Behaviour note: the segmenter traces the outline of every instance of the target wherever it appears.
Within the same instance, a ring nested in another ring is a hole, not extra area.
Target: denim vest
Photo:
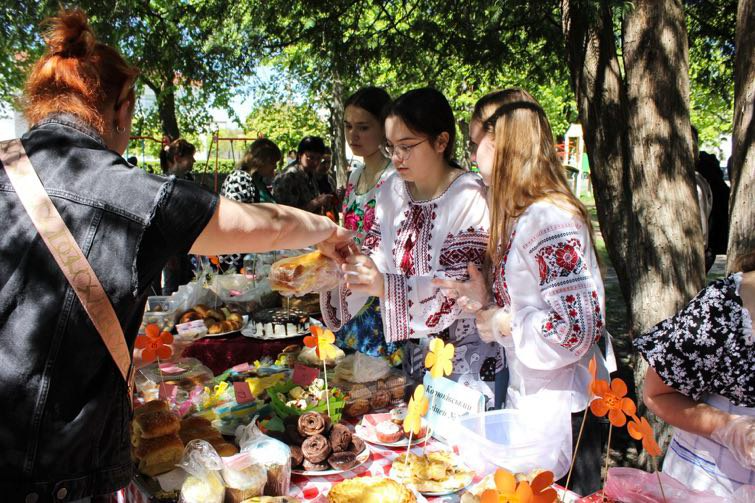
[[[114,491],[126,485],[132,477],[129,428],[130,412],[125,383],[83,308],[28,217],[6,175],[0,167],[0,213],[4,229],[0,234],[0,493],[2,501],[67,501]],[[39,123],[22,138],[23,146],[50,197],[99,278],[114,307],[131,349],[138,330],[150,282],[155,279],[171,254],[187,251],[214,212],[217,197],[189,183],[150,175],[129,165],[120,155],[108,149],[96,133],[72,115],[55,115]]]

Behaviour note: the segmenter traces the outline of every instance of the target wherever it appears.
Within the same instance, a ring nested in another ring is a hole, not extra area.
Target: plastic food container
[[[176,323],[178,312],[178,307],[175,299],[164,296],[150,296],[147,300],[146,309],[144,314],[140,331],[143,333],[147,324],[156,324],[161,331],[171,331],[174,327]]]
[[[452,441],[459,447],[461,457],[477,473],[483,476],[493,472],[500,467],[515,473],[528,473],[534,469],[552,470],[557,480],[566,474],[556,472],[562,443],[566,435],[571,436],[570,414],[553,411],[526,411],[505,409],[457,418],[459,427]],[[556,421],[556,417],[563,417],[564,421]]]
[[[359,418],[366,414],[378,411],[388,410],[393,407],[404,402],[406,386],[409,384],[402,371],[392,369],[390,373],[382,379],[365,383],[353,383],[336,378],[332,379],[332,385],[336,386],[345,393],[345,402],[343,411],[344,417]]]

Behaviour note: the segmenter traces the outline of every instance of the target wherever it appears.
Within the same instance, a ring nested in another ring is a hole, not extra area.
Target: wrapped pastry
[[[180,465],[189,475],[182,485],[179,503],[223,503],[225,492],[225,488],[220,473],[224,466],[222,460],[218,454],[208,442],[201,440],[193,440],[186,447]]]
[[[239,426],[236,433],[236,437],[243,453],[249,453],[254,462],[264,466],[267,471],[267,482],[264,489],[264,496],[284,496],[288,494],[290,488],[291,470],[291,450],[287,445],[262,433],[257,426],[256,416],[248,426]]]
[[[267,481],[267,475],[266,471],[262,466],[255,464],[248,454],[244,453],[223,459],[224,467],[222,471],[222,476],[226,486],[225,503],[240,503],[245,500],[252,497],[261,496]]]
[[[299,297],[310,293],[333,289],[338,285],[340,274],[338,266],[333,260],[322,255],[318,250],[307,254],[280,260],[272,265],[269,276],[270,287],[284,296],[295,296]]]
[[[135,456],[139,461],[138,471],[149,476],[153,476],[173,470],[182,458],[184,446],[177,434],[173,434],[155,438],[147,439],[141,439],[135,451]]]

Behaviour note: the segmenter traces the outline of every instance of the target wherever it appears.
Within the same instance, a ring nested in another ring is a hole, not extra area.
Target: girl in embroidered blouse
[[[483,341],[498,342],[505,350],[509,374],[506,408],[531,408],[553,414],[563,410],[563,433],[571,431],[569,414],[583,411],[588,404],[589,360],[595,354],[603,374],[607,364],[595,344],[604,335],[604,290],[593,243],[593,233],[586,209],[570,191],[563,168],[557,156],[549,123],[541,107],[529,93],[519,88],[490,93],[476,104],[470,127],[470,137],[476,148],[475,156],[483,179],[490,189],[488,199],[491,222],[486,254],[491,266],[490,289],[482,276],[474,271],[470,282],[435,282],[459,295],[458,302],[470,311],[476,311],[477,328]],[[594,477],[584,473],[572,478],[582,484],[575,489],[584,492],[599,489],[600,477],[595,462]],[[568,469],[571,455],[571,438],[566,434],[555,475],[563,476]],[[586,448],[594,438],[589,435],[581,444],[579,460],[591,457]]]
[[[478,175],[463,170],[452,160],[455,136],[455,123],[451,107],[441,93],[430,87],[407,92],[394,102],[386,115],[386,154],[391,156],[397,172],[390,175],[377,193],[375,218],[363,241],[361,252],[345,259],[346,284],[321,296],[323,318],[331,328],[338,329],[360,311],[369,297],[379,297],[385,338],[389,342],[406,341],[403,365],[405,372],[415,379],[422,381],[424,358],[429,337],[438,336],[456,345],[453,379],[481,392],[489,405],[493,404],[495,374],[503,369],[502,352],[497,344],[481,342],[472,316],[464,312],[432,282],[434,278],[467,279],[467,262],[481,266],[488,238],[488,219],[484,187]]]
[[[364,165],[356,168],[351,172],[346,188],[343,205],[344,227],[355,232],[355,242],[360,246],[375,220],[376,196],[379,189],[394,170],[390,159],[386,156],[382,147],[385,141],[384,114],[391,101],[389,94],[382,88],[372,86],[359,89],[345,101],[344,122],[345,138],[354,154],[363,158]],[[337,343],[340,347],[353,349],[368,355],[384,358],[394,365],[400,364],[402,359],[401,342],[386,341],[384,337],[379,298],[371,297],[357,314],[336,333]]]

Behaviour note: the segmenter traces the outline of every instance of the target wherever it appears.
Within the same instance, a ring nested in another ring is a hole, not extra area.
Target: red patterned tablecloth
[[[196,358],[209,368],[217,376],[231,367],[245,362],[250,363],[260,359],[264,356],[276,358],[286,346],[293,344],[301,345],[304,337],[298,337],[269,341],[249,338],[238,333],[225,336],[213,337],[205,337],[194,342],[185,349],[182,356]]]

